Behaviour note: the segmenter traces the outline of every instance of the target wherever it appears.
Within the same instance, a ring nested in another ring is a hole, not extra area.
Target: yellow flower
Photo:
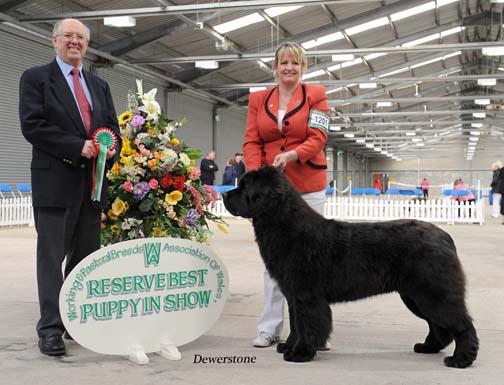
[[[187,169],[187,173],[191,173],[195,168],[194,166],[189,166]]]
[[[230,232],[229,231],[227,227],[222,224],[218,223],[220,224],[217,224],[217,226],[222,232],[226,234]]]
[[[179,140],[175,138],[174,138],[170,140],[170,144],[172,145],[176,145],[180,144]]]
[[[114,202],[112,203],[111,210],[114,215],[118,216],[125,212],[128,208],[126,202],[122,201],[120,198],[116,198]]]
[[[129,139],[125,138],[123,138],[122,141],[122,146],[120,155],[122,156],[126,156],[131,155],[132,151],[131,146]]]
[[[113,220],[117,220],[118,218],[118,216],[114,214],[114,213],[111,209],[109,210],[108,210],[107,214],[109,218]]]
[[[192,158],[190,164],[193,165],[195,164],[195,160],[193,159]]]
[[[183,195],[180,191],[176,190],[168,194],[166,194],[165,199],[165,201],[169,204],[173,206],[175,205],[182,199]]]
[[[134,160],[133,156],[128,156],[124,157],[121,157],[119,162],[127,166],[131,166],[135,165],[135,158]]]
[[[122,125],[123,125],[132,120],[133,114],[130,112],[132,111],[126,111],[121,114],[120,113],[119,120],[119,124]]]
[[[116,233],[116,235],[119,231],[119,227],[116,225],[112,225],[111,224],[110,229],[112,233]]]
[[[120,174],[122,167],[119,163],[115,163],[110,170],[111,174],[116,175]]]

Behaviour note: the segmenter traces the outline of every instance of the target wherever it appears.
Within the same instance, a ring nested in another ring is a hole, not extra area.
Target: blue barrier
[[[237,186],[231,185],[213,185],[209,187],[213,188],[216,192],[220,193],[224,193],[237,188]]]
[[[16,188],[19,192],[24,193],[31,193],[32,189],[30,184],[23,184],[19,183],[21,184],[16,184]]]

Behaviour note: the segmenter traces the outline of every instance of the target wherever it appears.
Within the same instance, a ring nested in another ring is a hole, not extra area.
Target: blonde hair
[[[491,165],[493,171],[501,169],[503,166],[503,164],[499,161],[497,161],[493,163],[492,166]]]
[[[282,58],[285,54],[292,56],[297,63],[301,64],[302,68],[302,74],[307,67],[307,60],[304,53],[305,51],[303,47],[298,44],[294,42],[285,42],[278,47],[275,52],[275,56],[273,64],[273,68],[275,71]]]

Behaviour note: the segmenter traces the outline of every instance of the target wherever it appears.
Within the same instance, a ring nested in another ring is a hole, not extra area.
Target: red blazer
[[[276,155],[282,152],[294,150],[298,153],[298,161],[288,163],[284,173],[298,191],[302,193],[320,191],[327,187],[326,160],[323,150],[326,143],[330,110],[327,101],[327,97],[323,86],[300,84],[293,95],[282,122],[282,132],[278,128],[278,121],[279,97],[278,87],[252,93],[249,98],[248,114],[243,149],[247,170],[259,169],[262,165],[271,165]],[[310,111],[319,111],[326,115],[327,119],[322,126],[314,124],[310,124]]]

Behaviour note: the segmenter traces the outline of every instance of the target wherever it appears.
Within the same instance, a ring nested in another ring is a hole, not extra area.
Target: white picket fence
[[[33,215],[32,197],[28,195],[26,196],[0,199],[0,226],[34,225]]]
[[[381,221],[405,218],[422,220],[428,222],[453,223],[475,223],[484,224],[485,200],[480,198],[477,202],[465,203],[448,198],[442,199],[433,199],[425,201],[419,200],[391,200],[371,198],[360,198],[327,196],[324,214],[326,218],[345,220],[368,221]],[[34,225],[31,195],[21,197],[0,199],[0,226]],[[218,200],[214,208],[209,209],[213,214],[224,217],[232,216],[225,208],[222,200]]]
[[[328,218],[342,220],[369,221],[382,221],[407,218],[412,219],[416,219],[428,222],[451,223],[475,223],[484,224],[485,203],[483,199],[471,203],[459,202],[455,200],[447,198],[443,199],[434,199],[425,201],[421,200],[391,200],[367,198],[359,198],[327,196],[324,212],[324,216]],[[218,200],[214,208],[210,210],[213,214],[224,217],[228,217],[232,216],[225,208],[222,200]]]

